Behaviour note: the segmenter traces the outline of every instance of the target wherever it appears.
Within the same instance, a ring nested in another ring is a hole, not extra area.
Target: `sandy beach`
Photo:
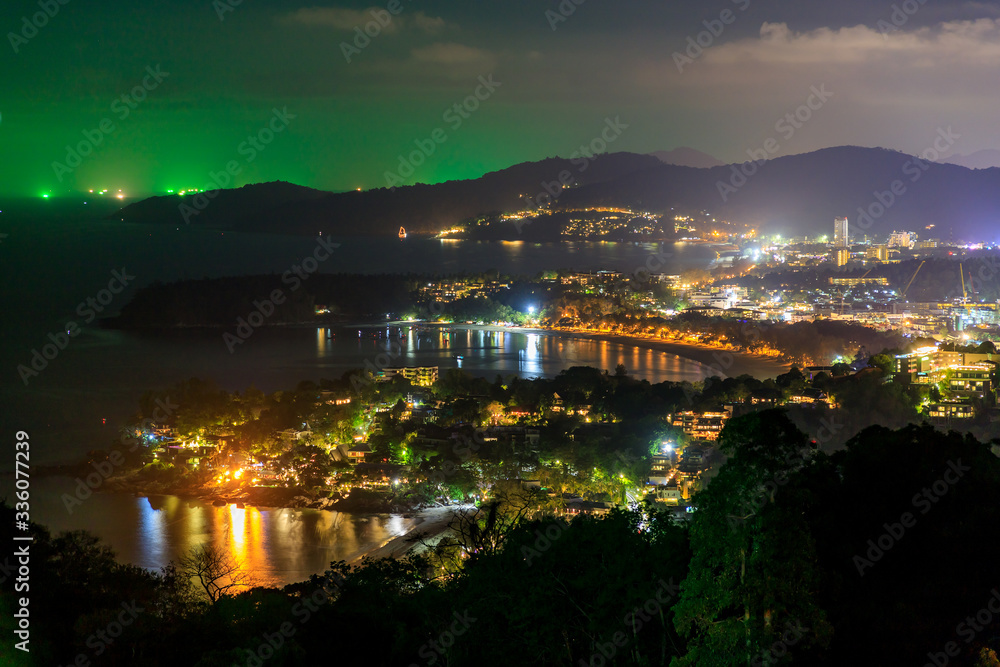
[[[650,338],[580,331],[554,331],[546,330],[549,334],[565,336],[571,338],[586,338],[651,349],[671,354],[688,359],[709,367],[713,370],[713,374],[722,377],[735,377],[745,374],[761,379],[773,378],[788,371],[792,364],[779,361],[773,357],[723,349],[709,346]]]
[[[442,536],[447,529],[457,511],[474,508],[473,504],[452,506],[428,508],[417,513],[417,520],[414,526],[404,534],[392,538],[380,546],[369,550],[356,556],[347,563],[358,566],[363,558],[369,557],[378,559],[385,558],[400,559],[412,551],[419,551],[424,547],[411,539],[422,533],[427,541],[433,543]]]
[[[581,330],[563,330],[528,327],[501,327],[489,325],[394,322],[393,325],[412,325],[431,326],[458,330],[489,331],[547,335],[560,337],[595,340],[659,351],[694,361],[712,369],[711,375],[723,377],[735,377],[745,374],[761,379],[773,378],[788,371],[791,365],[768,356],[734,351],[703,345],[635,336],[619,335]]]

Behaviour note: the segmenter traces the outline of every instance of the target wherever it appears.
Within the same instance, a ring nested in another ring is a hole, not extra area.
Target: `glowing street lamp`
[[[665,440],[662,445],[662,450],[665,454],[669,454],[670,458],[670,465],[674,467],[674,444],[672,440]]]

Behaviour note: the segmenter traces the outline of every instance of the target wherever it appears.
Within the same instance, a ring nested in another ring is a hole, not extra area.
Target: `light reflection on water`
[[[408,325],[396,327],[342,328],[317,328],[316,333],[315,359],[318,366],[334,365],[346,359],[369,361],[377,367],[396,366],[438,366],[442,371],[453,366],[491,379],[497,375],[517,374],[523,377],[552,377],[571,366],[593,366],[610,372],[619,364],[625,365],[631,375],[654,383],[665,381],[697,381],[719,372],[691,359],[637,345],[547,333]],[[356,360],[353,367],[361,367]]]
[[[194,546],[210,544],[231,554],[253,571],[260,584],[277,586],[306,579],[329,568],[330,561],[351,560],[362,553],[382,545],[393,537],[405,534],[416,522],[400,515],[356,515],[329,511],[227,506],[217,506],[174,496],[135,497],[131,495],[96,493],[69,512],[61,499],[64,494],[73,494],[76,481],[59,477],[39,477],[32,481],[32,520],[49,528],[53,533],[82,529],[95,533],[114,549],[119,561],[157,570],[176,560]],[[3,475],[0,479],[0,497],[13,485],[12,478]]]

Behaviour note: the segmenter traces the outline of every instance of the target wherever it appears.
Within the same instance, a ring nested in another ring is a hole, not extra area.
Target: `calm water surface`
[[[89,449],[108,445],[145,391],[164,393],[173,383],[193,377],[211,379],[230,392],[254,386],[267,392],[294,387],[299,381],[338,377],[385,352],[386,339],[398,342],[403,350],[393,363],[461,368],[492,380],[497,374],[550,377],[573,365],[589,365],[609,370],[622,362],[633,375],[653,381],[700,379],[708,370],[694,361],[637,346],[539,333],[463,331],[420,334],[412,329],[310,329],[261,329],[230,355],[218,331],[185,331],[146,336],[86,326],[39,376],[23,383],[16,366],[30,363],[31,349],[43,346],[71,320],[79,322],[78,305],[106,288],[114,270],[134,275],[125,291],[115,296],[104,315],[116,312],[137,288],[155,281],[282,272],[312,253],[316,240],[275,235],[222,233],[199,229],[129,225],[101,218],[113,212],[111,203],[79,200],[0,201],[0,282],[0,434],[7,439],[20,429],[30,433],[32,464],[77,460]],[[412,521],[398,516],[363,517],[306,510],[263,510],[213,506],[169,496],[149,499],[97,493],[69,514],[60,498],[75,486],[72,480],[53,478],[32,481],[32,518],[54,530],[87,529],[107,540],[123,560],[147,567],[161,567],[194,545],[211,541],[246,560],[266,583],[297,581],[327,568],[330,561],[350,557],[405,531]],[[326,273],[453,272],[493,270],[529,277],[555,268],[637,270],[649,257],[668,258],[663,272],[706,267],[716,255],[711,247],[676,244],[606,243],[507,243],[412,239],[346,240],[319,270]],[[0,493],[10,495],[11,477],[0,475]],[[0,470],[11,470],[13,461],[3,457]]]
[[[218,507],[199,501],[170,496],[136,497],[126,494],[94,494],[79,504],[73,504],[71,513],[63,500],[64,494],[74,494],[76,480],[59,477],[43,477],[32,480],[32,519],[55,532],[84,529],[97,535],[116,552],[118,560],[157,570],[196,546],[210,544],[232,555],[252,571],[261,585],[278,586],[306,579],[327,569],[332,561],[349,560],[406,532],[415,524],[415,520],[398,515],[365,515],[304,509],[260,509],[248,506],[244,510],[234,505]],[[11,478],[6,475],[0,477],[0,493],[10,494]]]

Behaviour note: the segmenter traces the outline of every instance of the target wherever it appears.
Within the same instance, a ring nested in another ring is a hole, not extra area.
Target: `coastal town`
[[[1000,2],[901,0],[882,2],[349,2],[30,2],[5,4],[8,43],[0,213],[3,330],[0,422],[9,439],[0,477],[0,667],[305,667],[335,665],[434,667],[1000,667],[1000,172],[999,134]]]
[[[680,314],[792,323],[819,319],[855,323],[881,331],[897,331],[907,336],[930,336],[935,338],[1000,340],[1000,299],[995,280],[999,267],[990,256],[995,247],[987,242],[950,242],[913,231],[894,231],[884,237],[853,233],[847,218],[834,219],[830,234],[817,237],[761,237],[754,231],[701,215],[676,215],[672,226],[680,243],[710,244],[717,256],[709,268],[672,274],[661,271],[669,255],[656,248],[644,264],[629,272],[603,270],[550,272],[536,279],[549,292],[558,287],[561,294],[575,296],[592,295],[625,298],[648,313],[670,318]],[[510,286],[510,281],[454,278],[430,283],[419,290],[425,301],[440,304],[471,298],[495,298]],[[551,321],[560,326],[590,326],[593,320],[564,307],[548,314]],[[618,210],[591,213],[609,222],[625,214],[646,217],[650,215]],[[933,224],[921,233],[932,236]]]
[[[194,379],[167,393],[179,406],[169,420],[152,421],[143,410],[122,431],[122,443],[141,443],[139,460],[118,482],[142,492],[192,493],[220,504],[290,505],[354,511],[408,511],[438,505],[482,503],[501,491],[534,489],[536,510],[562,515],[597,514],[648,499],[672,508],[682,521],[725,457],[716,448],[720,434],[730,418],[782,406],[813,435],[817,447],[832,447],[867,424],[923,420],[942,428],[996,435],[1000,421],[996,405],[998,351],[989,342],[976,346],[928,346],[892,356],[883,353],[824,366],[795,367],[772,380],[716,376],[699,383],[650,383],[632,378],[622,365],[611,373],[590,368],[572,368],[551,379],[499,378],[494,382],[439,367],[391,367],[347,373],[337,381],[303,382],[293,390],[266,395],[254,390],[231,394]],[[823,433],[822,424],[852,424],[838,439]],[[97,461],[108,452],[94,452]]]
[[[499,487],[539,490],[536,510],[568,514],[597,513],[648,498],[675,508],[681,519],[724,459],[714,446],[728,419],[751,412],[785,406],[812,436],[822,435],[817,425],[833,419],[852,426],[824,444],[838,445],[868,424],[924,421],[943,429],[959,429],[987,439],[1000,433],[1000,413],[996,402],[1000,301],[991,249],[985,243],[951,243],[898,231],[883,239],[851,233],[846,217],[835,219],[830,235],[814,239],[766,238],[701,214],[674,216],[674,229],[688,235],[685,242],[712,243],[718,258],[710,267],[670,275],[658,270],[665,261],[655,252],[635,272],[547,270],[530,279],[491,272],[422,279],[383,277],[371,289],[400,295],[384,306],[386,322],[356,333],[378,342],[381,352],[341,378],[302,382],[296,389],[267,395],[253,389],[230,394],[195,380],[166,393],[184,398],[173,419],[152,421],[147,409],[122,430],[125,439],[142,444],[142,455],[123,483],[139,491],[187,492],[225,503],[279,504],[368,511],[410,510],[435,504],[483,502]],[[704,381],[651,383],[631,377],[627,369],[568,368],[554,378],[498,377],[492,382],[463,372],[460,336],[474,328],[501,350],[511,329],[561,337],[596,336],[688,355],[701,350]],[[346,308],[337,299],[362,287],[360,277],[315,277],[302,324],[315,323],[320,340],[333,336]],[[454,366],[407,366],[395,361],[399,345],[455,351]],[[773,360],[787,371],[764,381],[729,369],[735,354]],[[122,312],[146,309],[163,317],[162,295],[145,306],[142,294]],[[595,220],[624,215],[619,210],[588,211]],[[211,285],[198,284],[204,298],[211,300]]]

